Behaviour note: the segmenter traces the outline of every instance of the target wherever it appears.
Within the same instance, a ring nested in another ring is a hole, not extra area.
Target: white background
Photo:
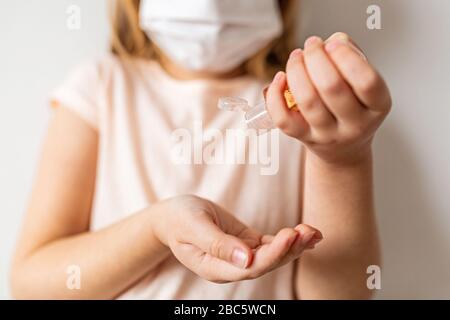
[[[350,33],[385,77],[391,88],[394,101],[393,111],[379,132],[375,143],[376,161],[376,197],[384,254],[384,265],[382,271],[382,289],[378,294],[378,298],[450,298],[450,49],[450,0],[372,0],[304,0],[300,16],[299,44],[308,35],[316,34],[326,37],[335,31],[344,31]],[[8,266],[17,231],[26,207],[39,150],[50,112],[46,102],[46,94],[62,80],[70,68],[82,60],[102,54],[107,48],[108,32],[106,1],[72,0],[17,0],[0,2],[0,201],[0,298],[8,298]],[[382,30],[371,31],[366,28],[366,10],[369,4],[380,4],[382,11]],[[70,31],[66,26],[67,15],[66,10],[72,3],[80,6],[82,13],[82,30]]]

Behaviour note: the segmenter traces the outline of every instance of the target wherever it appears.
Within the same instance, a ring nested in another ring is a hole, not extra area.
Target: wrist
[[[308,152],[308,162],[313,165],[321,168],[335,170],[348,170],[357,169],[363,167],[367,167],[372,165],[372,151],[370,147],[366,150],[361,150],[357,153],[349,154],[348,155],[330,158],[324,158],[318,155],[313,152]]]
[[[167,232],[164,231],[164,214],[163,203],[159,202],[150,206],[149,208],[145,210],[146,217],[150,227],[150,233],[153,240],[161,250],[168,250],[167,237],[166,238]]]
[[[371,145],[355,152],[350,152],[346,154],[333,156],[334,157],[323,157],[311,151],[307,153],[310,162],[321,167],[324,167],[332,169],[349,169],[363,167],[371,165],[372,161],[372,150]]]

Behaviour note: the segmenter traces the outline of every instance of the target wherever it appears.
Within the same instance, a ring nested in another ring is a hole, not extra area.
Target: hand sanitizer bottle
[[[242,98],[230,97],[221,97],[218,102],[218,108],[222,110],[235,111],[244,111],[244,116],[245,122],[248,128],[255,129],[266,129],[270,130],[276,128],[267,110],[265,100],[252,107],[248,103],[248,101]],[[294,100],[290,92],[287,89],[284,94],[285,98],[288,108],[296,110],[296,105]]]

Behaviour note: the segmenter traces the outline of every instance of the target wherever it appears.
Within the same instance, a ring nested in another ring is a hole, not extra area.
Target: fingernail
[[[231,262],[236,266],[240,268],[246,268],[248,259],[247,255],[243,250],[239,249],[234,249],[232,255],[232,260]]]
[[[302,238],[302,245],[305,246],[308,244],[315,234],[315,232],[313,231],[311,232],[305,233]]]
[[[314,248],[316,244],[317,244],[323,240],[323,236],[321,232],[320,231],[316,231],[314,234],[314,235],[310,241],[308,247],[306,248],[312,249]]]
[[[321,232],[317,230],[316,230],[314,235],[313,240],[319,240],[319,241],[323,239],[323,236]]]
[[[321,38],[316,36],[313,36],[309,38],[305,41],[305,48],[307,48],[311,46],[319,43],[323,41],[322,40]]]
[[[283,75],[283,73],[284,72],[280,71],[278,72],[277,72],[273,80],[273,82],[279,82],[281,79]]]
[[[349,36],[346,34],[342,32],[338,32],[334,34],[335,39],[337,39],[343,41],[347,41],[349,40]]]
[[[327,52],[331,52],[335,50],[335,49],[341,45],[343,45],[345,42],[341,40],[334,40],[329,42],[325,45],[325,49]]]
[[[310,244],[309,244],[308,248],[314,248],[316,244],[317,244],[323,240],[321,239],[312,238],[314,239],[310,240]]]
[[[302,49],[298,48],[294,50],[293,50],[290,55],[290,58],[297,57],[301,55],[303,51]]]

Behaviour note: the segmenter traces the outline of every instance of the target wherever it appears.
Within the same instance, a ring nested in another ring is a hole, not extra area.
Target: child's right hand
[[[318,230],[306,225],[299,225],[294,228],[285,228],[281,230],[274,236],[261,234],[257,231],[248,227],[222,208],[208,200],[194,196],[185,195],[176,197],[160,202],[153,211],[153,232],[163,245],[167,246],[181,263],[201,277],[213,282],[222,283],[257,278],[299,257],[303,250],[312,248],[323,238]]]

